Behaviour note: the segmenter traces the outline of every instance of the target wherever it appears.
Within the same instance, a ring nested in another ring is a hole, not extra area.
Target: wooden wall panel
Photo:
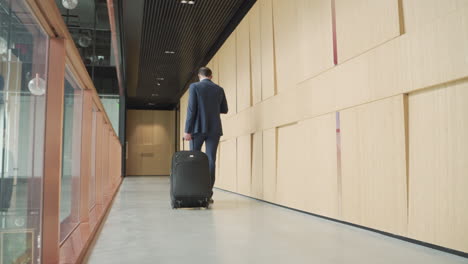
[[[262,101],[262,60],[261,56],[262,51],[261,42],[261,25],[260,8],[260,4],[258,1],[252,8],[249,13],[250,35],[250,49],[251,71],[251,78],[252,100],[252,104],[254,105]]]
[[[148,111],[140,111],[140,116],[138,126],[139,134],[139,138],[138,138],[136,143],[138,144],[145,145],[151,145],[154,143],[153,140],[153,134],[154,122],[153,113]]]
[[[400,95],[372,103],[348,109],[341,112],[342,180],[342,208],[343,220],[357,224],[400,235],[406,235],[407,207],[407,184],[404,100],[404,96]]]
[[[292,89],[296,86],[298,79],[298,71],[299,67],[298,65],[299,57],[298,46],[299,48],[297,27],[297,0],[283,1],[285,0],[273,0],[274,42],[276,65],[276,71],[277,89],[278,93]]]
[[[251,192],[251,196],[258,199],[263,199],[263,134],[261,131],[254,134],[253,133],[252,140],[252,177]]]
[[[137,128],[138,120],[139,117],[138,112],[132,111],[127,111],[126,126],[126,141],[129,142],[136,142],[138,138],[138,131],[140,131],[135,128]]]
[[[467,193],[468,187],[468,104],[468,82],[457,82],[452,86],[422,91],[409,95],[409,168],[409,237],[468,253],[468,197]]]
[[[219,55],[218,59],[219,65],[219,85],[224,88],[227,99],[229,109],[229,113],[225,116],[231,116],[237,113],[237,79],[236,52],[236,34],[232,34],[226,41],[219,51]]]
[[[341,63],[351,58],[361,54],[387,41],[400,35],[399,0],[376,0],[372,1],[366,0],[336,0],[336,27],[337,35],[338,57],[339,62]]]
[[[465,58],[468,53],[468,4],[464,7],[420,28],[417,32],[412,33],[408,33],[408,39],[401,39],[406,44],[404,52],[407,59],[407,67],[410,78],[410,84],[404,88],[407,93],[415,90],[467,77],[468,75],[468,60]]]
[[[236,192],[237,190],[237,139],[232,139],[220,142],[220,146],[219,151],[220,154],[217,163],[219,163],[219,172],[216,176],[216,187],[226,190]]]
[[[322,72],[334,66],[333,57],[333,46],[331,0],[296,0],[297,6],[298,47],[300,54],[298,62],[298,73],[300,81],[305,80]]]
[[[132,121],[127,123],[127,131],[131,131],[127,139],[128,143],[129,157],[127,161],[127,175],[170,175],[170,165],[172,156],[175,150],[175,111],[158,111],[136,110],[128,110],[128,116],[132,118]]]
[[[277,175],[276,167],[277,167],[277,128],[273,128],[263,131],[263,147],[262,145],[263,153],[263,199],[270,202],[276,202]]]
[[[252,155],[251,146],[251,134],[238,137],[237,142],[237,192],[244,195],[251,196],[251,186],[252,178],[251,171],[252,167],[251,160]]]
[[[261,62],[262,72],[261,76],[262,80],[262,100],[264,100],[275,95],[276,95],[276,87],[275,62],[274,34],[273,29],[273,7],[272,0],[258,0],[258,4],[260,5],[260,25],[261,33],[260,31],[261,45]]]
[[[405,32],[409,33],[416,32],[421,28],[439,18],[445,16],[458,9],[464,6],[468,5],[468,1],[464,0],[442,0],[444,1],[436,0],[402,0],[403,8],[404,20]]]
[[[236,39],[236,46],[237,88],[237,111],[240,112],[245,109],[251,106],[251,78],[250,55],[250,47],[249,24],[249,19],[250,15],[248,13],[243,20],[239,24],[235,31]]]
[[[216,83],[220,82],[219,81],[219,70],[218,55],[215,55],[210,62],[210,66],[209,66],[212,71],[213,75],[212,81]]]
[[[306,194],[303,192],[308,188],[304,185],[306,174],[304,170],[303,155],[306,150],[303,148],[304,142],[304,137],[301,128],[298,124],[293,124],[278,128],[277,155],[277,169],[276,200],[279,204],[303,210],[305,207],[305,203],[304,198]]]
[[[187,114],[188,101],[189,97],[189,93],[188,91],[181,97],[180,102],[180,121],[179,119],[180,125],[180,133],[179,137],[181,149],[185,148],[185,150],[188,150],[189,146],[188,142],[183,141],[182,139],[184,135],[185,131],[185,125]],[[184,144],[186,145],[181,145]]]
[[[339,214],[338,201],[339,197],[337,171],[336,132],[336,121],[335,112],[318,117],[300,122],[301,132],[300,138],[302,149],[306,150],[303,154],[303,170],[300,172],[305,176],[302,185],[306,187],[306,191],[303,197],[305,204],[304,209],[309,212],[334,218],[339,218]]]

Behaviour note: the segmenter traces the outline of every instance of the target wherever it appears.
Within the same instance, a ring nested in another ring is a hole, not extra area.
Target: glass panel
[[[63,241],[70,232],[78,225],[79,221],[80,195],[80,181],[81,149],[82,101],[83,93],[74,80],[67,68],[65,83],[63,132],[62,169],[61,188],[60,215],[61,224],[60,231],[61,241]]]
[[[0,260],[4,263],[39,263],[40,259],[42,187],[45,121],[45,109],[46,95],[48,38],[22,0],[0,0],[0,151]]]
[[[119,131],[119,119],[120,109],[119,111],[120,105],[120,97],[117,95],[101,95],[100,97],[102,103],[114,129],[118,137]]]
[[[96,152],[97,148],[96,148],[97,126],[97,108],[93,107],[92,131],[91,146],[91,168],[89,184],[89,207],[90,211],[95,205],[96,199]]]

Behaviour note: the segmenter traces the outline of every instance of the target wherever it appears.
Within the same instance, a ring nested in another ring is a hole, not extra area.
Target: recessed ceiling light
[[[175,54],[175,51],[165,51],[166,54]]]
[[[195,4],[195,1],[188,1],[188,4],[192,4],[191,5]]]
[[[152,96],[155,96],[153,97],[158,96],[159,96],[159,94],[152,94]]]
[[[149,106],[154,106],[156,104],[152,103],[148,103]]]
[[[156,80],[164,80],[164,78],[163,77],[160,77],[156,78]]]
[[[158,81],[157,84],[157,86],[160,86],[161,85]]]
[[[183,4],[187,4],[187,1],[185,0],[181,0],[182,5]]]

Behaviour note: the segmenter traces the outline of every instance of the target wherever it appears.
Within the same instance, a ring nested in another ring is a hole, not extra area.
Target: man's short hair
[[[206,67],[201,67],[198,72],[199,75],[206,77],[212,77],[212,72],[210,68]]]

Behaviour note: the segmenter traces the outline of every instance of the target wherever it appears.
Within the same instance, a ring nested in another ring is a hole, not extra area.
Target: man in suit
[[[227,102],[223,88],[211,81],[212,77],[212,71],[206,67],[201,67],[198,72],[198,76],[201,82],[192,83],[189,88],[189,100],[188,104],[184,138],[192,143],[190,145],[192,151],[201,151],[201,147],[205,142],[207,157],[208,155],[211,177],[211,188],[213,188],[215,180],[215,166],[217,150],[220,138],[223,134],[220,114],[226,114],[228,110]],[[210,202],[214,202],[211,198]]]

